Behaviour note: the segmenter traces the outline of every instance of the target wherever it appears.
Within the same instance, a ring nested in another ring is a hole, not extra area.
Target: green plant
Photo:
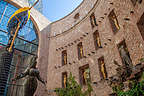
[[[88,87],[86,91],[82,91],[82,87],[76,82],[74,77],[73,77],[71,73],[70,74],[70,75],[67,81],[67,85],[66,88],[56,88],[56,94],[59,96],[88,96],[91,92],[92,91],[93,91],[92,87],[89,81],[87,84],[87,88]]]
[[[123,91],[120,85],[118,86],[114,86],[113,89],[114,93],[115,93],[119,96],[144,96],[144,72],[141,77],[141,80],[139,81],[135,81],[137,80],[130,82],[131,86],[131,88],[127,91]]]

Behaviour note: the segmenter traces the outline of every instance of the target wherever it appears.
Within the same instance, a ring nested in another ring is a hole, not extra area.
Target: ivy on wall
[[[138,80],[135,79],[135,80],[128,81],[129,85],[129,90],[126,90],[125,92],[124,87],[124,83],[119,84],[121,85],[113,86],[113,88],[112,88],[114,93],[116,93],[115,96],[144,96],[144,71],[140,79]]]
[[[90,94],[93,90],[91,85],[90,82],[87,82],[87,90],[83,91],[82,88],[77,82],[74,77],[75,76],[72,76],[71,72],[70,75],[67,81],[67,85],[66,88],[56,88],[56,94],[59,96],[89,96]]]

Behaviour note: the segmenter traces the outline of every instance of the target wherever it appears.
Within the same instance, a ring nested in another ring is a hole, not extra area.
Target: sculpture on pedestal
[[[37,79],[42,83],[45,85],[47,83],[43,82],[45,81],[41,79],[38,69],[36,67],[37,62],[36,61],[37,57],[32,57],[31,61],[29,65],[25,71],[17,76],[15,76],[17,77],[11,80],[15,81],[18,80],[22,78],[25,78],[24,85],[24,94],[23,92],[24,96],[33,96],[33,95],[35,92],[37,88]]]

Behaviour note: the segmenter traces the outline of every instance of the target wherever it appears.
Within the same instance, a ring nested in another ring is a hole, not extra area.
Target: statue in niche
[[[86,85],[89,81],[90,83],[90,71],[88,67],[87,69],[85,69],[83,74]]]
[[[67,75],[64,75],[64,88],[66,88],[67,84],[66,85],[67,81]]]
[[[24,72],[17,76],[15,77],[17,78],[13,78],[12,81],[15,81],[25,77],[24,86],[24,94],[23,92],[24,96],[33,96],[33,95],[35,92],[37,88],[37,79],[42,83],[45,85],[46,85],[45,81],[41,79],[38,69],[36,67],[37,62],[36,61],[37,57],[35,56],[34,58],[33,56],[30,62],[30,64]]]
[[[129,56],[129,54],[127,50],[124,46],[125,45],[121,45],[119,49],[120,54],[122,59],[122,61],[124,65],[122,66],[120,67],[122,68],[118,68],[119,72],[120,72],[122,77],[123,77],[123,80],[130,76],[132,71],[132,66],[133,68],[132,62]]]
[[[129,56],[128,50],[126,48],[124,44],[121,44],[119,48],[120,56],[121,56],[123,65],[119,65],[117,61],[114,60],[114,64],[118,66],[117,70],[116,68],[117,74],[109,78],[111,79],[108,81],[110,81],[109,84],[110,86],[119,84],[127,80],[128,77],[131,76],[131,75],[133,68],[132,62]]]
[[[124,47],[124,45],[121,45],[119,49],[120,55],[121,55],[122,61],[125,65],[127,67],[133,68],[132,67],[132,62],[129,56],[128,57],[128,52]]]
[[[105,64],[103,60],[101,60],[100,63],[101,64],[100,67],[101,69],[100,70],[102,74],[104,80],[105,79],[107,78],[106,73]]]

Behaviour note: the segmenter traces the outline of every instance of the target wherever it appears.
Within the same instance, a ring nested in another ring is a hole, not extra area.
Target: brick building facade
[[[70,71],[77,81],[85,87],[83,75],[86,69],[89,71],[89,78],[92,82],[92,86],[94,90],[91,95],[92,96],[95,94],[98,96],[107,96],[112,93],[112,89],[108,85],[106,81],[110,77],[116,74],[116,68],[118,67],[115,63],[116,61],[119,65],[123,65],[123,61],[122,50],[124,50],[129,58],[129,61],[134,65],[140,63],[140,59],[144,57],[144,43],[143,39],[144,37],[143,32],[144,32],[143,28],[144,16],[144,1],[140,0],[84,0],[75,10],[68,15],[61,19],[57,21],[52,23],[42,31],[44,35],[41,35],[40,39],[39,52],[39,68],[43,76],[47,76],[47,90],[53,90],[56,88],[60,88],[64,86],[64,81],[65,77],[69,76]],[[44,96],[41,90],[37,90],[37,96]],[[49,93],[53,96],[55,94]]]

